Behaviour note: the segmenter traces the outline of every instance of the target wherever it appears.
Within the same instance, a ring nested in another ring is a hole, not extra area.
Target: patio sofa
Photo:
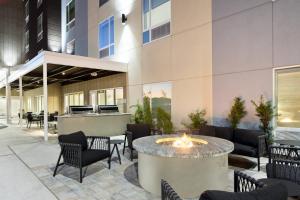
[[[195,132],[194,130],[193,134],[211,136],[220,138],[228,140],[234,143],[234,149],[233,154],[248,156],[257,158],[258,172],[260,169],[260,157],[266,155],[267,151],[267,147],[266,138],[264,132],[258,130],[238,129],[233,129],[229,127],[224,127],[212,126],[208,125]]]

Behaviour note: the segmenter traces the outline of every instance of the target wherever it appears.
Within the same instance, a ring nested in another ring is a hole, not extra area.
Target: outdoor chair
[[[278,160],[272,160],[272,163],[268,163],[266,167],[267,177],[266,179],[262,179],[258,180],[268,185],[271,185],[279,183],[284,184],[287,189],[289,198],[290,197],[300,197],[300,163],[296,161]]]
[[[65,164],[66,165],[74,167],[79,168],[80,172],[80,184],[84,176],[82,173],[82,168],[104,159],[108,158],[108,168],[110,169],[111,165],[110,144],[110,138],[103,136],[85,136],[83,132],[79,131],[68,135],[61,135],[58,137],[59,143],[61,147],[61,151],[55,168],[53,176],[55,176],[57,172],[58,167]],[[63,158],[63,163],[59,163],[62,156]]]
[[[162,179],[161,182],[161,199],[164,200],[183,200],[180,197],[168,183],[168,182]]]
[[[126,139],[128,142],[128,146],[130,150],[130,159],[133,160],[133,153],[134,147],[133,149],[133,144],[132,144],[135,139],[141,138],[146,136],[150,136],[151,134],[151,129],[149,125],[147,124],[127,124],[127,130],[125,133],[125,138],[123,150],[123,154],[124,156],[126,145]]]
[[[262,182],[258,181],[255,179],[251,177],[246,174],[239,171],[234,171],[234,192],[248,192],[253,191],[257,189],[265,187],[264,186],[264,184]]]
[[[274,145],[269,147],[269,163],[272,163],[273,160],[278,160],[293,161],[300,162],[300,148],[298,147],[279,146],[276,146]]]
[[[38,127],[40,123],[40,119],[37,117],[35,117],[31,114],[33,113],[27,113],[27,128],[31,128],[31,126],[32,122],[36,122],[37,124]]]

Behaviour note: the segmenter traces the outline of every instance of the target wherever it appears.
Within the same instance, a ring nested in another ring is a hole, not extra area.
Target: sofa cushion
[[[87,149],[88,148],[88,144],[85,134],[81,131],[80,131],[66,135],[59,135],[58,138],[59,142],[63,143],[80,144],[82,148],[83,151]]]
[[[201,127],[198,132],[197,134],[201,135],[210,136],[215,136],[215,128],[214,126],[206,125],[202,127]]]
[[[281,184],[275,184],[277,185],[267,186],[261,189],[256,190],[249,192],[242,192],[236,193],[220,191],[206,191],[201,195],[200,200],[287,200],[288,194],[287,195],[287,190],[285,186]]]
[[[236,154],[248,156],[255,157],[257,154],[257,149],[253,147],[250,146],[237,143],[234,143],[234,151],[231,153]]]
[[[294,182],[287,180],[272,178],[264,178],[266,179],[261,179],[258,181],[265,183],[267,185],[272,185],[281,183],[282,184],[287,188],[288,194],[290,196],[300,196],[300,185]]]
[[[106,158],[110,156],[108,151],[100,150],[86,150],[82,152],[82,166],[86,166],[98,161]]]
[[[250,146],[254,147],[258,147],[258,136],[264,135],[265,134],[261,131],[257,130],[239,129],[236,129],[234,132],[234,142]]]
[[[215,127],[215,137],[221,138],[224,139],[231,141],[233,141],[233,129],[229,127]]]

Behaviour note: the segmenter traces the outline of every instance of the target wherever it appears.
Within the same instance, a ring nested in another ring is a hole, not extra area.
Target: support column
[[[23,110],[23,90],[22,81],[22,77],[23,76],[19,77],[19,91],[20,107],[20,112],[19,110],[20,115],[19,124],[22,129],[23,125],[23,113],[24,115]]]
[[[7,124],[11,124],[11,89],[9,81],[10,72],[10,68],[8,66],[6,74],[6,120]]]
[[[44,110],[43,108],[44,112],[44,140],[47,141],[48,141],[48,94],[47,77],[47,63],[43,63],[43,90]]]

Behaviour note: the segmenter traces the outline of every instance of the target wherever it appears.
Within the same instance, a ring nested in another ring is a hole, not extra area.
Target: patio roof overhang
[[[31,72],[44,64],[49,64],[63,66],[69,66],[82,68],[102,70],[116,72],[127,72],[128,68],[127,67],[127,63],[111,60],[94,58],[68,54],[52,52],[47,51],[43,51],[36,56],[28,62],[24,64],[19,66],[17,70],[13,71],[8,78],[8,83],[11,83],[17,80],[21,77]],[[0,89],[6,86],[6,79],[0,81]]]

